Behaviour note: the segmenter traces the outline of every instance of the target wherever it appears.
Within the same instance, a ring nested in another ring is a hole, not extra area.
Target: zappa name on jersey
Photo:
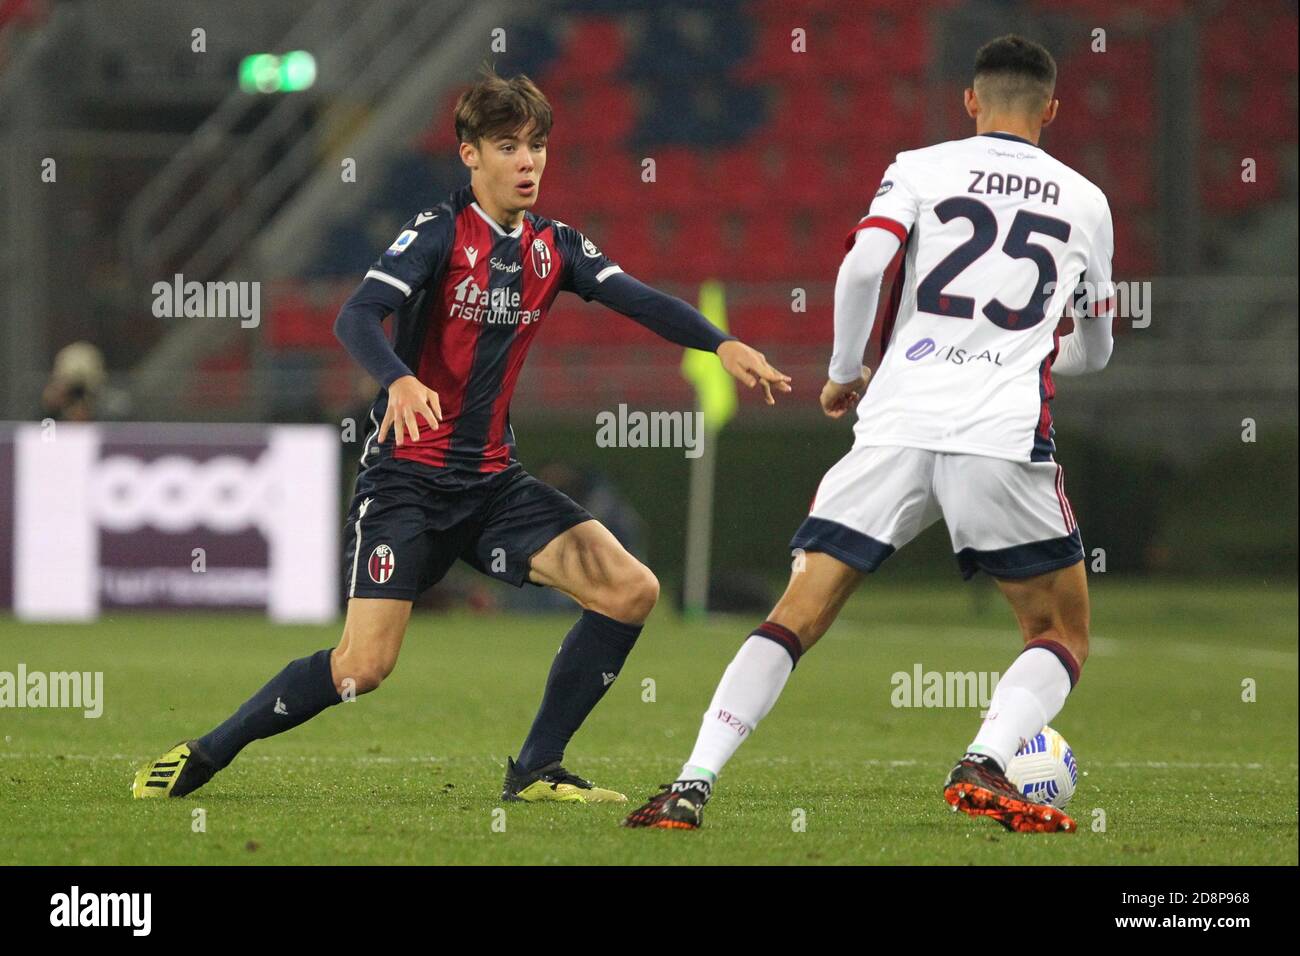
[[[1017,195],[1024,199],[1036,199],[1041,202],[1059,205],[1060,187],[1056,182],[1050,181],[1045,182],[1031,176],[1022,176],[1012,173],[991,172],[982,170],[970,170],[972,180],[967,192],[974,194],[997,195]]]
[[[525,325],[540,321],[542,309],[530,310],[521,309],[521,293],[517,290],[500,286],[484,291],[470,275],[454,287],[454,299],[449,310],[449,318],[459,317],[467,321],[495,325]]]

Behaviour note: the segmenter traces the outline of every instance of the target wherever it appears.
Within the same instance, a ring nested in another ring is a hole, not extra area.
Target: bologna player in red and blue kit
[[[564,769],[564,748],[618,674],[658,596],[658,580],[580,505],[527,473],[516,459],[508,409],[524,360],[558,293],[566,290],[608,306],[681,346],[716,352],[727,371],[746,386],[788,392],[790,380],[751,348],[725,335],[691,307],[628,276],[575,228],[532,213],[544,168],[552,115],[546,99],[526,76],[505,80],[490,72],[458,101],[454,123],[471,181],[437,206],[414,215],[368,272],[337,318],[336,334],[352,356],[380,383],[346,526],[342,574],[348,608],[341,644],[291,663],[219,726],[204,736],[181,743],[139,770],[133,788],[136,797],[182,796],[203,785],[252,741],[285,732],[346,697],[374,690],[394,668],[415,598],[442,578],[457,558],[506,583],[551,586],[571,596],[583,609],[552,664],[539,711],[516,759],[507,761],[504,800],[600,802],[627,799]],[[391,313],[396,324],[391,344],[380,323]]]

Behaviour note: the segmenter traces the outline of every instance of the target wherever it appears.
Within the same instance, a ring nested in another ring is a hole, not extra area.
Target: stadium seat
[[[1032,0],[1032,5],[1043,13],[1056,15],[1067,14],[1087,19],[1089,23],[1102,23],[1113,22],[1121,18],[1133,18],[1135,13],[1152,25],[1159,24],[1182,14],[1188,6],[1188,0],[1141,0],[1140,4],[1128,0]]]
[[[556,106],[556,122],[562,125],[563,134],[576,145],[610,148],[623,142],[636,125],[635,105],[630,89],[617,85],[597,85],[584,90],[574,97]]]
[[[586,83],[619,75],[625,64],[627,50],[622,27],[618,19],[609,17],[588,17],[571,20],[560,52],[546,67],[546,77],[554,80],[571,79]]]
[[[1249,9],[1250,16],[1243,15],[1243,8],[1237,5],[1225,5],[1221,12],[1208,21],[1200,32],[1200,52],[1203,75],[1212,76],[1228,75],[1238,76],[1258,73],[1262,75],[1277,74],[1294,76],[1297,72],[1297,20],[1295,4],[1268,0],[1257,0]]]
[[[1229,141],[1210,144],[1201,158],[1201,200],[1208,211],[1223,214],[1234,214],[1279,199],[1281,191],[1283,151],[1276,148],[1259,149],[1260,143],[1255,140],[1235,142]],[[1255,159],[1254,182],[1243,182],[1243,162],[1246,158]]]
[[[728,270],[729,258],[723,244],[723,230],[716,209],[701,209],[692,214],[681,217],[677,220],[671,247],[666,253],[657,251],[655,264],[645,274],[662,276],[679,282],[696,283],[725,276]]]
[[[1159,267],[1154,250],[1153,232],[1149,218],[1144,216],[1131,215],[1114,217],[1114,269],[1116,279],[1148,277],[1156,272]]]
[[[636,182],[648,201],[656,207],[674,211],[689,211],[707,199],[710,187],[709,181],[703,170],[696,151],[685,147],[665,146],[648,150],[640,160],[633,155],[631,165],[636,172]],[[643,159],[654,159],[654,182],[641,182]]]
[[[1275,74],[1252,72],[1254,73],[1203,75],[1200,89],[1200,111],[1203,135],[1217,141],[1251,138],[1267,145],[1294,141],[1297,135],[1295,106],[1292,93],[1282,88]]]

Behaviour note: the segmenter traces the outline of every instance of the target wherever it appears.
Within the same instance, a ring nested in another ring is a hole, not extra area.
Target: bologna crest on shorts
[[[368,569],[371,579],[378,584],[383,584],[390,579],[395,569],[395,557],[391,548],[387,545],[382,544],[375,547],[368,560]]]
[[[547,278],[552,267],[552,254],[549,246],[539,237],[534,239],[531,248],[531,259],[534,270],[539,278]]]

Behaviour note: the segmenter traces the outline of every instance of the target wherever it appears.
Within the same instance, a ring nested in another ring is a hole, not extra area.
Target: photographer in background
[[[63,421],[93,421],[96,417],[96,402],[100,397],[107,378],[102,354],[96,346],[84,341],[79,341],[66,346],[57,353],[51,376],[42,393],[42,417]]]

